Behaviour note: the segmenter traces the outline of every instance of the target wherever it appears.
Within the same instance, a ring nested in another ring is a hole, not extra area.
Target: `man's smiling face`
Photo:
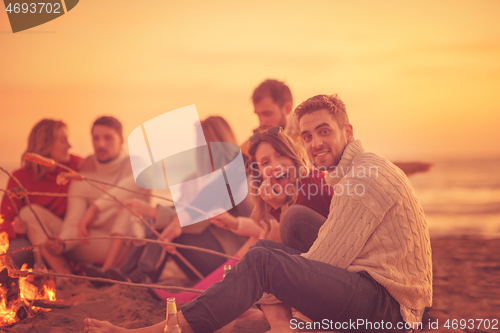
[[[348,124],[340,128],[337,122],[329,110],[324,108],[310,113],[304,114],[300,119],[299,124],[303,143],[310,159],[316,167],[325,167],[328,169],[337,165],[347,144],[353,141],[353,133],[352,126]]]

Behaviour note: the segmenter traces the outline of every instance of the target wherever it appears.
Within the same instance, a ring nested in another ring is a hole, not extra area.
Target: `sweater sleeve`
[[[328,218],[320,230],[317,238],[308,252],[300,255],[308,259],[321,261],[345,269],[349,266],[362,250],[366,242],[383,219],[386,213],[395,203],[390,196],[383,195],[377,190],[382,186],[373,179],[344,178],[335,188]]]
[[[12,223],[17,214],[15,213],[24,206],[23,199],[9,198],[9,196],[5,191],[3,197],[1,204],[1,218],[3,219],[3,223],[0,223],[0,232],[7,232],[9,239],[16,239],[17,237],[12,225]],[[18,187],[17,183],[10,177],[7,186],[7,190]],[[13,203],[15,206],[14,208]]]
[[[241,216],[237,218],[238,220],[238,228],[235,230],[233,230],[234,233],[239,235],[253,237],[257,237],[262,238],[261,236],[264,232],[263,228],[258,225],[254,220],[248,217],[243,217]]]
[[[107,190],[109,194],[115,197],[122,202],[127,199],[130,199],[138,196],[139,195],[131,192],[125,191],[117,187],[114,187]],[[94,201],[94,205],[96,205],[101,212],[106,210],[118,204],[115,200],[109,200],[110,197],[106,194],[102,193],[104,194],[99,198]],[[132,175],[128,175],[115,185],[131,190],[144,192],[144,195],[147,191],[147,190],[139,188],[135,183],[134,179]]]
[[[68,200],[67,211],[63,222],[61,231],[59,235],[60,239],[65,239],[76,238],[78,234],[77,227],[84,215],[89,205],[87,199],[76,196],[85,196],[89,185],[84,182],[73,181],[70,184],[68,192]],[[78,243],[73,241],[66,243],[65,247],[67,251],[73,249]]]

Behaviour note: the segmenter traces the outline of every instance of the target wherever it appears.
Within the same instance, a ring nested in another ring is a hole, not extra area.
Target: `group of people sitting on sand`
[[[330,330],[393,332],[409,331],[422,321],[424,309],[432,304],[432,267],[429,235],[423,211],[404,171],[382,157],[364,150],[360,141],[356,140],[343,101],[336,95],[317,95],[301,103],[294,111],[291,91],[284,83],[276,80],[265,80],[253,91],[252,100],[260,126],[240,148],[246,159],[249,195],[233,209],[194,225],[181,227],[174,206],[150,206],[149,191],[135,185],[128,156],[122,152],[123,138],[121,124],[114,117],[101,117],[94,122],[91,131],[95,154],[83,159],[70,155],[66,124],[44,118],[31,131],[27,150],[55,160],[90,178],[132,190],[128,192],[109,185],[100,185],[133,211],[149,219],[164,241],[203,247],[241,258],[222,280],[222,267],[227,259],[212,254],[150,243],[134,247],[121,240],[91,239],[106,235],[153,237],[136,223],[129,211],[86,182],[71,181],[69,185],[57,185],[56,178],[61,169],[24,162],[22,168],[13,174],[29,192],[68,193],[68,197],[29,195],[31,209],[26,204],[26,198],[4,195],[1,212],[5,221],[1,227],[10,234],[11,250],[30,244],[42,244],[51,239],[66,240],[86,236],[89,240],[64,242],[64,246],[44,246],[35,251],[35,261],[46,264],[56,272],[71,273],[75,268],[67,263],[85,262],[88,275],[135,282],[157,282],[169,254],[181,253],[205,278],[198,286],[207,291],[195,298],[196,294],[164,294],[180,299],[179,323],[184,332],[213,332],[232,321],[256,304],[268,319],[272,331],[294,331],[292,307],[315,323],[330,323]],[[200,122],[206,142],[237,142],[228,123],[222,117],[212,116]],[[85,332],[119,332],[127,330],[95,319],[86,319]],[[192,270],[174,254],[173,258],[188,277],[194,277]],[[163,332],[165,321],[154,326],[136,330],[142,332]],[[15,254],[17,262],[27,262],[30,252]],[[7,190],[20,186],[11,178]],[[181,193],[188,197],[193,193]]]

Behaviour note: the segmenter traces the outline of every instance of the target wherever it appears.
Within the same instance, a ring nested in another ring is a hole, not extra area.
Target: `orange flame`
[[[24,277],[19,277],[19,283],[20,295],[21,299],[29,300],[33,300],[37,298],[38,292],[38,288],[29,282],[34,280],[32,275],[28,275]],[[27,264],[23,264],[21,270],[24,271],[32,272],[32,269],[27,269]]]
[[[24,277],[19,277],[20,298],[24,301],[26,305],[29,305],[31,301],[36,299],[41,300],[39,299],[54,301],[56,300],[55,291],[56,287],[54,282],[50,280],[44,282],[43,288],[38,288],[31,283],[35,280],[33,275],[29,275]],[[38,308],[33,306],[32,309],[37,312],[44,311],[50,311],[50,309],[46,309]],[[23,271],[32,272],[32,269],[27,269],[27,264],[23,264],[21,270]]]
[[[2,232],[1,234],[0,232],[0,254],[5,254],[7,251],[9,247],[9,242],[8,235],[6,232]]]
[[[9,241],[8,234],[5,232],[1,232],[0,235],[0,271],[2,271],[6,265],[6,261],[5,256],[2,255],[8,252],[7,251],[9,247]],[[1,214],[0,216],[0,225],[5,222],[3,221]]]
[[[56,299],[56,297],[55,288],[48,287],[47,285],[43,285],[44,297],[44,299],[47,299],[51,301],[55,301]]]
[[[0,284],[0,325],[8,325],[16,322],[17,321],[16,317],[16,313],[11,307],[7,307],[7,299],[6,301],[7,290]],[[4,255],[7,251],[9,247],[9,240],[8,235],[5,231],[0,234],[0,272],[4,269],[6,265],[6,260]],[[0,226],[4,221],[0,215]]]
[[[39,289],[33,284],[35,277],[32,275],[28,275],[24,276],[19,276],[19,284],[20,294],[17,300],[7,302],[7,286],[0,285],[0,326],[10,325],[16,323],[19,319],[17,316],[17,311],[23,304],[29,306],[33,300],[38,300],[43,299],[52,301],[56,301],[56,286],[54,280],[45,280]],[[6,268],[6,261],[5,256],[1,255],[6,253],[9,247],[9,241],[8,234],[4,232],[0,234],[0,271]],[[31,306],[32,313],[36,313],[44,311],[51,311],[47,309]],[[32,269],[27,269],[27,264],[23,264],[21,271],[32,272]],[[0,217],[0,224],[4,223],[0,215]]]
[[[16,316],[16,312],[11,309],[13,308],[7,307],[6,302],[5,296],[6,292],[2,292],[0,296],[0,325],[2,326],[12,324],[16,322],[17,320]]]

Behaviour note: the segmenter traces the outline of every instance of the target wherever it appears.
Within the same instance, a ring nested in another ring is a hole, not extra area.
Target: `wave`
[[[431,204],[422,206],[426,215],[434,214],[455,215],[465,214],[468,215],[493,214],[500,214],[500,205],[499,201],[494,203],[472,204],[469,205],[465,204],[451,204],[433,205]]]

